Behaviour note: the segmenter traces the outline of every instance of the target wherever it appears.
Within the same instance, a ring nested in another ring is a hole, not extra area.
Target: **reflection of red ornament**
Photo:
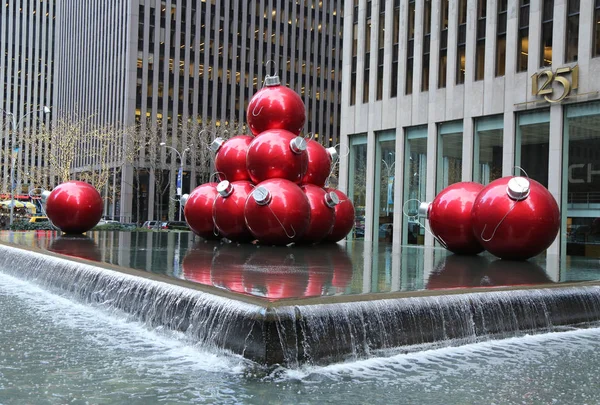
[[[226,179],[230,182],[245,180],[251,180],[246,168],[246,156],[248,148],[254,138],[246,135],[239,135],[233,137],[226,141],[221,138],[216,138],[211,145],[211,149],[216,152],[215,161],[215,167],[221,181]]]
[[[306,152],[306,140],[291,133],[285,130],[268,130],[252,141],[249,146],[246,159],[247,169],[252,181],[255,183],[274,178],[280,178],[299,183],[307,169],[308,163],[308,158]]]
[[[482,256],[449,255],[441,260],[433,271],[429,276],[426,287],[428,289],[442,289],[463,288],[484,287],[491,286],[489,280],[485,279],[484,275],[489,263],[488,259]]]
[[[314,140],[309,140],[307,143],[308,168],[302,180],[302,184],[313,184],[323,188],[331,170],[331,166],[333,161],[337,155],[335,148],[324,148],[321,144]]]
[[[494,286],[534,285],[553,283],[546,272],[538,265],[529,261],[510,261],[498,259],[492,262],[489,266],[486,272],[486,276]]]
[[[493,181],[480,192],[475,201],[472,211],[473,230],[476,237],[486,250],[501,258],[511,260],[524,260],[539,254],[549,247],[555,239],[559,229],[560,221],[560,215],[558,205],[548,190],[536,181],[522,177],[506,177]]]
[[[221,235],[231,240],[242,242],[249,241],[253,239],[252,235],[245,224],[244,209],[245,202],[248,196],[253,189],[252,184],[247,181],[239,181],[231,183],[226,180],[221,182],[217,186],[217,190],[219,194],[215,200],[213,208],[213,217],[214,223]]]
[[[219,237],[215,235],[216,229],[214,225],[212,217],[213,205],[218,194],[216,189],[217,183],[206,183],[195,188],[190,194],[184,206],[184,212],[187,223],[194,232],[205,239],[214,239]]]
[[[484,249],[475,236],[472,229],[471,210],[475,199],[484,186],[478,183],[472,182],[458,182],[447,187],[435,197],[432,203],[428,204],[424,204],[421,210],[426,210],[426,214],[433,234],[446,244],[447,249],[457,254],[477,254],[483,251]]]
[[[87,183],[79,181],[69,181],[59,185],[51,192],[46,201],[46,213],[53,224],[66,233],[74,234],[83,233],[91,229],[98,223],[101,218],[103,209],[103,203],[102,198],[98,192],[94,187]]]
[[[337,242],[344,238],[351,230],[354,225],[355,212],[352,201],[342,192],[338,190],[330,188],[325,188],[325,191],[329,192],[333,191],[339,196],[340,203],[335,206],[335,222],[331,232],[324,240],[330,242]]]
[[[196,244],[192,249],[190,249],[184,258],[181,266],[184,279],[206,285],[212,285],[211,278],[211,267],[214,253],[220,245],[216,242],[205,242],[205,241]]]
[[[322,188],[312,184],[306,184],[301,187],[308,199],[310,206],[310,223],[301,241],[304,243],[317,243],[330,233],[333,227],[335,220],[335,207],[339,202],[339,198],[337,194],[333,192],[327,192]]]
[[[301,239],[310,222],[310,206],[307,198],[303,191],[295,184],[287,180],[277,178],[264,181],[255,188],[246,201],[244,212],[247,226],[256,239],[265,244],[284,245]]]
[[[254,95],[249,103],[247,111],[247,122],[253,134],[258,135],[269,129],[283,129],[291,132],[296,135],[300,133],[304,125],[306,118],[305,106],[300,96],[295,92],[289,88],[281,85],[278,76],[267,76],[265,80],[265,86]]]
[[[52,242],[48,248],[50,251],[61,254],[85,259],[95,261],[102,261],[102,256],[100,250],[94,240],[84,235],[68,235],[66,236],[60,236]]]
[[[214,286],[226,289],[230,291],[241,293],[246,293],[248,289],[244,282],[245,263],[256,249],[253,245],[251,249],[246,249],[241,246],[227,245],[219,249],[214,256],[212,264],[211,279]]]

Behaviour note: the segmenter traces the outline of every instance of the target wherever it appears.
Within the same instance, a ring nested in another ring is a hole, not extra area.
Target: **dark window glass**
[[[467,9],[467,0],[458,0],[458,34],[457,49],[456,84],[463,84],[465,80],[465,71],[466,63],[465,65],[466,47],[466,31]]]
[[[406,81],[405,85],[406,89],[406,94],[412,94],[413,71],[414,51],[415,18],[415,0],[410,0],[408,8],[408,22],[407,29],[408,33],[407,48],[407,52]]]
[[[447,48],[448,26],[449,4],[449,0],[441,0],[440,25],[440,43],[439,60],[438,83],[438,88],[446,88],[447,57]]]
[[[568,0],[567,18],[566,47],[565,58],[567,63],[577,61],[578,57],[578,48],[579,24],[580,0]]]
[[[595,0],[594,19],[595,23],[594,26],[593,51],[593,57],[600,56],[600,0]]]
[[[528,59],[528,47],[529,19],[530,5],[529,7],[530,0],[520,0],[519,19],[518,41],[517,46],[517,72],[527,71]]]
[[[507,15],[507,4],[508,0],[498,0],[498,12],[497,31],[496,54],[496,76],[503,76],[505,73],[506,47],[506,37]]]
[[[393,50],[391,72],[391,82],[390,97],[397,97],[398,73],[398,55],[399,33],[399,12],[400,14],[399,0],[395,0],[395,5],[393,19],[393,30],[392,34],[393,42]],[[398,4],[396,7],[396,2]]]
[[[542,27],[540,58],[540,66],[543,67],[552,65],[552,41],[553,19],[554,0],[543,0]]]
[[[484,76],[485,60],[485,42],[486,20],[486,0],[478,0],[477,25],[476,39],[477,39],[476,45],[475,62],[475,80],[483,80]]]

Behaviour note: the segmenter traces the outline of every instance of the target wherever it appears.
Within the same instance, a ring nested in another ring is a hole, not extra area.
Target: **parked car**
[[[101,219],[98,223],[97,225],[115,224],[119,224],[119,221],[113,220],[111,220]]]
[[[185,221],[169,221],[165,223],[164,222],[163,229],[176,230],[191,230]]]
[[[49,221],[48,217],[44,216],[32,216],[29,221],[30,223],[34,223],[47,222]]]
[[[151,229],[161,229],[163,222],[159,221],[147,221],[143,223],[142,228]]]

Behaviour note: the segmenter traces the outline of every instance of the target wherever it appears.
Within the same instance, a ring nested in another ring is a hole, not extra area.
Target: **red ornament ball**
[[[59,185],[51,192],[46,201],[46,213],[53,224],[64,232],[70,234],[81,234],[91,229],[100,221],[103,210],[103,200],[99,193],[94,187],[87,183],[79,181],[69,181]]]
[[[301,98],[296,92],[289,88],[280,84],[278,77],[273,77],[269,76],[266,80],[266,85],[253,96],[249,103],[247,111],[247,122],[252,133],[256,136],[260,135],[265,131],[272,129],[279,129],[286,130],[296,135],[300,133],[304,125],[306,118],[305,106]]]
[[[259,183],[246,200],[244,212],[247,226],[256,239],[263,244],[278,245],[285,245],[300,240],[308,227],[310,222],[310,205],[306,196],[300,187],[288,180],[276,178]]]
[[[253,237],[246,225],[244,214],[244,206],[247,198],[254,188],[249,181],[239,181],[231,183],[225,179],[217,185],[217,191],[219,194],[215,200],[213,208],[213,219],[214,223],[221,235],[233,241],[242,242],[252,241]]]
[[[338,155],[334,148],[327,149],[318,142],[314,140],[309,140],[307,143],[307,147],[306,151],[308,159],[308,165],[307,170],[302,179],[302,184],[313,184],[320,187],[324,187],[331,170],[332,163],[334,156]],[[333,157],[331,153],[336,153]]]
[[[216,229],[213,222],[212,214],[214,202],[218,194],[216,189],[217,183],[206,183],[195,188],[189,196],[185,204],[184,209],[185,218],[191,230],[200,236],[206,239],[216,239],[220,236],[215,235]]]
[[[330,234],[325,237],[322,241],[333,242],[337,242],[343,239],[352,229],[354,225],[355,215],[354,207],[352,201],[342,192],[338,190],[330,188],[325,188],[325,191],[330,192],[334,192],[338,195],[340,203],[335,206],[335,222]]]
[[[534,180],[522,177],[514,177],[510,176],[493,181],[480,192],[475,201],[472,210],[472,223],[475,236],[486,250],[498,257],[509,260],[525,260],[541,253],[550,246],[558,234],[560,223],[560,214],[558,205],[554,198],[546,188]]]
[[[226,180],[230,182],[251,180],[246,168],[246,156],[248,148],[254,138],[247,135],[239,135],[233,137],[226,141],[221,138],[217,138],[211,145],[211,149],[216,152],[215,161],[215,168],[221,181]]]
[[[307,169],[308,163],[308,159],[306,151],[306,139],[296,136],[289,131],[278,129],[265,131],[260,137],[257,137],[250,143],[246,158],[247,169],[252,181],[256,184],[269,179],[278,178],[286,179],[296,183],[300,183]]]
[[[309,225],[303,237],[300,242],[305,243],[318,243],[331,232],[335,221],[335,206],[340,202],[337,194],[331,191],[327,192],[322,188],[312,184],[306,184],[301,187],[309,201],[310,209],[310,220]]]
[[[454,253],[469,255],[477,254],[483,251],[483,247],[473,233],[471,212],[475,199],[484,186],[478,183],[472,182],[460,182],[448,186],[435,197],[432,203],[428,205],[427,215],[431,229],[434,235],[447,245],[447,249]]]

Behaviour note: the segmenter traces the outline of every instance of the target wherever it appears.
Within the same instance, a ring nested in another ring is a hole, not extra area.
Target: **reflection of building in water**
[[[456,7],[450,7],[450,0],[411,0],[390,2],[358,0],[345,12],[348,22],[344,35],[353,43],[345,51],[346,70],[343,78],[341,142],[350,150],[341,160],[339,186],[357,204],[357,222],[350,238],[433,245],[433,240],[415,221],[402,215],[403,206],[408,215],[415,215],[419,201],[430,201],[447,185],[460,181],[475,181],[487,184],[497,178],[521,171],[547,187],[560,205],[562,216],[561,231],[549,253],[600,257],[600,140],[600,81],[595,80],[600,64],[600,7],[590,2],[541,2],[539,11],[527,1],[512,2],[518,12],[508,12],[508,1],[489,8],[484,0],[476,0],[467,8],[467,0],[457,0]]]

